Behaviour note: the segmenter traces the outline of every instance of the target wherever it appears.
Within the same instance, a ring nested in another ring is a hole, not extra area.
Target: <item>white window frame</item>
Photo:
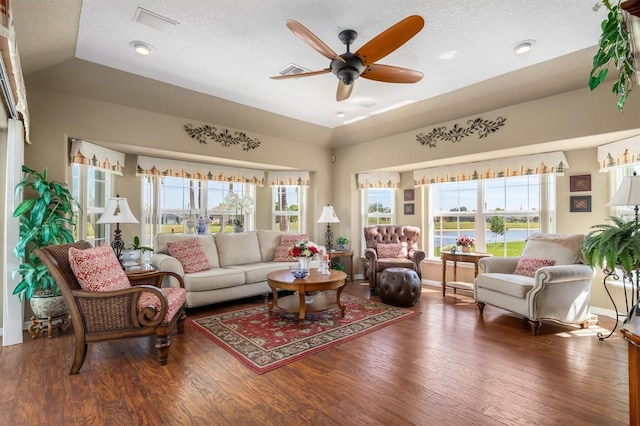
[[[366,188],[361,191],[361,203],[363,223],[366,226],[378,224],[383,225],[396,223],[396,207],[395,209],[397,189],[391,188]],[[379,191],[389,192],[387,193],[390,198],[390,212],[369,212],[369,208],[370,200],[374,198],[383,198],[379,195],[373,195],[373,193]],[[370,223],[370,220],[375,220],[375,223]]]
[[[71,165],[72,183],[71,187],[72,193],[79,203],[81,210],[76,212],[76,226],[74,232],[74,237],[76,241],[83,240],[88,242],[95,246],[99,245],[103,242],[109,242],[111,232],[111,228],[109,224],[96,224],[95,222],[103,213],[108,199],[111,195],[113,183],[113,173],[97,167],[72,163]],[[96,180],[91,177],[97,173],[104,173],[104,191],[101,193],[95,185]],[[92,226],[94,230],[93,235],[89,235],[87,231],[88,224]],[[92,202],[90,194],[92,191],[98,198]],[[91,216],[95,219],[91,225]]]
[[[302,233],[307,233],[306,219],[305,221],[307,206],[307,187],[300,185],[272,185],[272,199],[271,229],[274,230],[292,231],[291,226],[288,225],[291,221],[290,219],[295,218],[297,219],[298,227],[297,232]],[[293,190],[297,190],[297,203],[298,211],[277,209],[280,204],[279,193],[284,189],[288,193]],[[277,219],[283,217],[287,218],[287,229],[282,229]]]
[[[221,191],[221,201],[232,190],[241,197],[247,194],[255,200],[256,186],[252,184],[223,182],[174,177],[156,176],[144,176],[142,182],[143,188],[142,192],[144,200],[143,205],[143,215],[145,219],[146,229],[153,230],[146,233],[146,238],[150,240],[158,233],[163,232],[162,216],[170,214],[176,215],[178,223],[172,228],[181,233],[186,232],[185,221],[189,216],[194,220],[214,216],[222,216],[219,232],[233,232],[233,226],[229,224],[234,218],[237,212],[223,208],[217,208],[213,214],[211,210],[222,205],[209,206],[210,191],[215,189]],[[162,208],[164,199],[167,195],[162,191],[165,187],[164,183],[167,178],[182,181],[182,190],[186,190],[189,180],[198,185],[197,198],[193,206],[190,205],[190,200],[180,208]],[[244,230],[255,230],[255,206],[252,210],[244,213]]]
[[[496,179],[487,180],[481,179],[473,181],[476,185],[476,205],[465,211],[435,211],[434,193],[439,185],[456,185],[458,182],[448,183],[431,184],[427,187],[429,203],[428,222],[433,224],[433,231],[428,234],[429,240],[428,244],[429,250],[428,257],[436,258],[436,247],[437,231],[435,227],[437,217],[473,217],[475,224],[473,231],[458,228],[457,236],[471,234],[475,237],[475,250],[480,251],[486,251],[487,243],[490,238],[487,234],[487,221],[491,216],[514,217],[525,217],[538,216],[539,229],[524,228],[528,231],[550,233],[555,232],[556,215],[555,200],[555,174],[542,174],[540,175],[526,175],[538,177],[539,200],[540,206],[539,210],[530,209],[524,210],[488,210],[485,203],[486,193],[485,183],[491,181],[496,183]],[[499,178],[505,182],[504,191],[507,198],[506,181],[512,177]],[[506,243],[503,250],[503,255],[506,255]],[[438,247],[450,246],[446,244]]]

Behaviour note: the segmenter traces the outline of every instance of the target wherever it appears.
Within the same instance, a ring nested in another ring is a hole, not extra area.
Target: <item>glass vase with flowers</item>
[[[313,256],[319,253],[319,249],[316,244],[308,241],[303,240],[293,244],[290,246],[288,254],[293,257],[297,258],[299,263],[299,269],[309,270],[310,266],[310,262]]]

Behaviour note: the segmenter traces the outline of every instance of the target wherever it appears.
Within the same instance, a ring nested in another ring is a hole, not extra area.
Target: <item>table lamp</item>
[[[328,205],[324,206],[320,217],[316,223],[327,223],[327,229],[325,233],[326,247],[328,251],[332,250],[333,234],[331,230],[331,223],[338,223],[340,222],[332,206]]]
[[[114,198],[109,198],[103,214],[96,222],[98,224],[116,224],[116,228],[114,232],[114,237],[111,243],[111,245],[119,261],[121,258],[121,253],[124,248],[124,242],[121,237],[121,231],[118,224],[135,224],[139,223],[129,208],[127,200],[118,195]]]

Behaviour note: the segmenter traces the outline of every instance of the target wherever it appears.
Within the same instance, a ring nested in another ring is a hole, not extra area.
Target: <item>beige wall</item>
[[[272,138],[264,135],[248,134],[263,141],[259,149],[246,152],[237,147],[225,148],[215,143],[199,144],[184,132],[183,125],[193,121],[186,118],[166,115],[29,87],[29,104],[32,121],[31,146],[26,147],[25,164],[39,170],[48,167],[51,179],[69,181],[68,138],[82,138],[117,149],[155,156],[186,156],[195,161],[218,163],[237,161],[263,169],[286,167],[312,171],[312,185],[309,192],[309,231],[315,240],[323,241],[324,225],[315,223],[323,205],[332,203],[341,222],[332,226],[334,234],[348,236],[358,258],[362,232],[356,174],[384,169],[401,171],[401,188],[413,188],[412,170],[429,166],[481,160],[514,154],[516,148],[542,152],[565,149],[570,166],[565,177],[558,178],[557,207],[557,231],[562,233],[587,232],[589,225],[602,222],[608,214],[603,207],[609,196],[606,175],[598,175],[594,148],[582,149],[572,141],[578,138],[639,128],[640,94],[635,93],[622,114],[616,111],[612,95],[603,90],[592,93],[584,89],[439,124],[450,128],[455,124],[465,126],[467,120],[479,116],[489,120],[501,116],[507,118],[506,126],[482,139],[475,134],[457,143],[439,142],[436,148],[427,148],[416,142],[416,133],[429,132],[437,122],[416,130],[333,150],[305,144],[305,135],[295,134],[288,140]],[[572,174],[592,173],[593,213],[568,213],[568,177]],[[133,155],[127,155],[125,176],[117,181],[116,191],[133,201],[139,199],[140,189],[134,174]],[[418,187],[415,192],[415,216],[404,216],[401,192],[397,200],[398,222],[420,226],[425,229],[423,191]],[[270,211],[259,206],[270,206],[269,187],[258,190],[257,227],[268,228],[270,221]],[[593,305],[609,308],[599,291],[594,288]],[[122,227],[126,239],[139,232],[134,228]],[[438,280],[440,270],[426,271]],[[131,206],[136,215],[140,215],[140,204]],[[335,163],[330,162],[332,153],[337,157]]]
[[[353,146],[336,149],[335,179],[336,193],[334,204],[340,218],[348,217],[348,221],[340,222],[340,232],[348,235],[356,248],[360,246],[363,225],[359,213],[359,192],[355,184],[357,173],[394,170],[407,170],[539,152],[564,151],[570,166],[564,176],[557,177],[556,216],[558,233],[587,233],[591,225],[603,222],[609,214],[605,205],[610,197],[607,174],[599,174],[595,146],[586,148],[578,142],[599,135],[640,128],[640,94],[636,93],[627,105],[624,113],[617,112],[612,94],[605,91],[590,92],[587,88],[551,97],[458,119],[450,122],[438,124],[450,129],[455,124],[464,127],[469,119],[480,117],[491,120],[499,116],[507,118],[505,127],[483,139],[474,134],[456,143],[439,141],[435,149],[422,146],[416,140],[416,134],[430,132],[435,125]],[[592,177],[592,191],[578,195],[592,195],[592,213],[569,213],[569,176],[590,173]],[[404,216],[401,190],[396,199],[397,223],[416,225],[423,229],[421,247],[428,251],[424,232],[428,225],[423,214],[427,207],[423,189],[415,188],[415,216]],[[613,309],[603,289],[598,275],[594,281],[592,304],[603,309]],[[424,279],[441,282],[442,270],[439,258],[425,263]],[[413,172],[402,172],[401,177],[401,189],[413,188]],[[459,277],[471,280],[473,271],[464,267],[459,272]],[[622,298],[621,290],[614,291],[615,298]]]

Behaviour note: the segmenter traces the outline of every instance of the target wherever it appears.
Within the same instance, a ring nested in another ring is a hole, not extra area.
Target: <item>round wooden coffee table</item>
[[[306,312],[315,312],[324,311],[337,306],[341,311],[342,316],[344,317],[346,306],[342,305],[340,301],[341,294],[345,286],[347,276],[345,272],[334,270],[329,270],[329,274],[319,274],[317,269],[311,269],[309,273],[305,278],[297,279],[291,274],[289,269],[271,272],[267,276],[268,284],[272,290],[273,296],[272,302],[268,303],[268,309],[269,315],[272,315],[273,308],[277,307],[288,312],[298,312],[300,323],[304,322]],[[306,303],[305,298],[305,292],[316,291],[327,291],[328,290],[337,289],[335,300],[331,295],[324,294],[314,295],[312,303]],[[278,299],[278,289],[283,290],[296,291],[299,295],[291,295]]]

